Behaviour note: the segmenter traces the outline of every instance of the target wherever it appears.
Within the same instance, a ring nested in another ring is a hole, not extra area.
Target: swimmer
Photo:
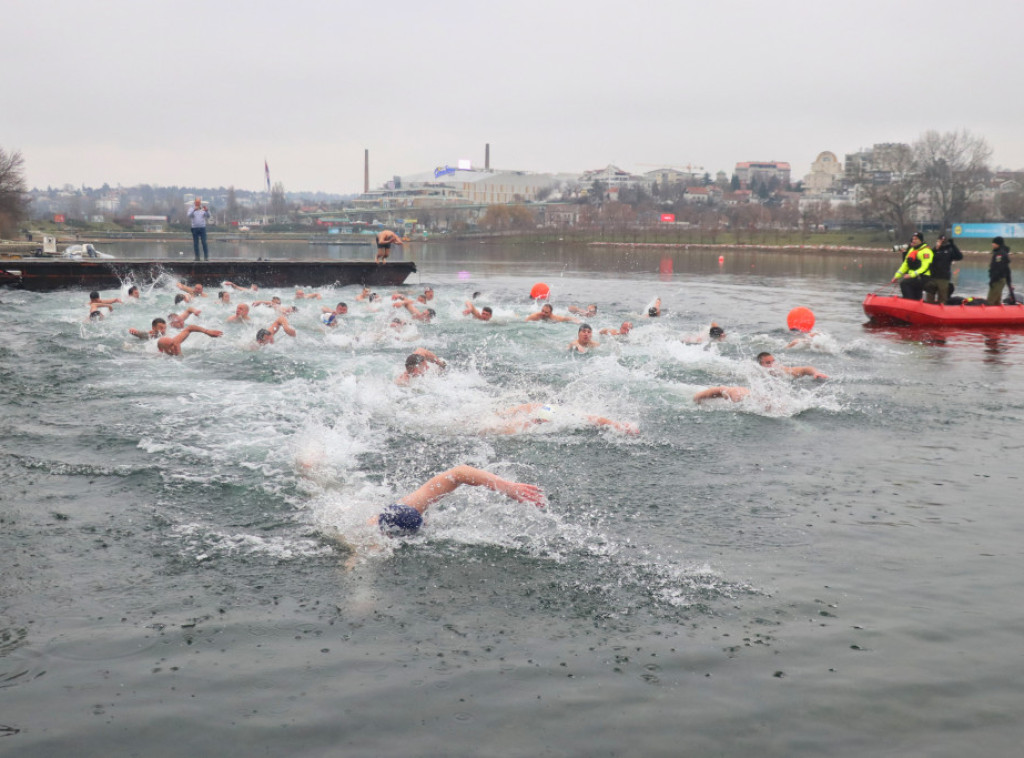
[[[553,313],[553,306],[549,303],[545,303],[538,312],[532,313],[524,319],[529,322],[536,321],[563,322],[580,323],[579,319],[573,317],[557,315]]]
[[[601,345],[592,339],[592,327],[588,324],[584,323],[579,327],[577,339],[569,344],[568,348],[570,352],[575,351],[581,353],[585,353],[591,348],[595,348]]]
[[[707,343],[719,342],[724,341],[726,336],[724,329],[713,321],[708,332]],[[700,336],[691,336],[681,339],[686,344],[700,344],[705,342],[705,338]]]
[[[190,287],[178,281],[177,287],[185,293],[192,297],[206,297],[202,283]]]
[[[181,344],[193,333],[200,333],[216,338],[221,336],[223,332],[216,330],[211,330],[195,325],[190,325],[172,337],[163,337],[158,340],[157,345],[160,352],[170,356],[181,356]]]
[[[506,480],[488,472],[466,465],[459,465],[433,477],[413,492],[400,498],[396,503],[383,509],[380,514],[370,519],[370,523],[378,526],[382,533],[389,537],[410,536],[417,533],[423,524],[423,515],[430,506],[462,485],[483,486],[518,502],[534,504],[537,508],[544,508],[546,503],[542,490],[535,485]]]
[[[614,336],[627,336],[633,327],[632,322],[624,321],[618,329],[606,328],[600,330],[598,334]]]
[[[112,305],[116,304],[121,304],[123,301],[119,298],[114,298],[102,299],[97,291],[92,291],[89,296],[90,300],[89,302],[90,314],[95,311],[96,311],[99,306],[110,306],[107,311],[113,311]]]
[[[295,299],[312,299],[321,300],[322,298],[321,294],[313,292],[307,293],[301,289],[297,288],[295,294]]]
[[[228,305],[230,304],[230,294],[226,291],[223,290],[218,292],[218,299],[221,304]]]
[[[483,321],[488,321],[492,318],[493,314],[492,308],[489,306],[485,306],[479,310],[471,301],[465,301],[466,307],[463,312],[463,315],[472,315],[475,319]]]
[[[738,403],[747,397],[751,393],[748,388],[737,386],[719,386],[706,389],[695,394],[693,398],[694,402],[699,404],[708,400],[722,398]]]
[[[265,345],[274,343],[274,336],[279,330],[283,330],[290,337],[296,337],[296,330],[291,327],[286,317],[282,314],[273,322],[269,328],[258,330],[256,337],[256,346],[260,347]]]
[[[812,344],[814,339],[819,336],[819,333],[815,332],[804,333],[797,329],[791,329],[790,332],[800,332],[795,338],[786,345],[784,349],[789,349],[803,345]]]
[[[767,369],[772,373],[782,372],[793,377],[809,377],[820,380],[828,379],[829,377],[811,366],[791,367],[779,365],[772,354],[768,352],[762,352],[757,355],[755,360],[763,368]]]
[[[237,291],[249,291],[254,292],[258,291],[258,286],[254,284],[247,287],[240,286],[230,281],[223,281],[222,286],[231,288]]]
[[[174,301],[174,305],[178,305],[182,303],[189,303],[193,300],[192,295],[185,293],[180,293],[175,296]]]
[[[658,297],[654,302],[654,304],[650,307],[645,315],[646,318],[653,318],[660,317],[661,313],[661,301]]]
[[[395,379],[395,384],[402,386],[408,386],[412,378],[420,376],[426,373],[431,364],[438,366],[441,371],[447,368],[447,363],[432,352],[423,348],[417,348],[405,359],[405,371]]]
[[[238,304],[235,313],[227,318],[227,322],[234,323],[234,322],[247,324],[251,323],[249,315],[249,306],[245,304]]]
[[[201,315],[201,311],[190,306],[180,314],[172,313],[168,315],[167,320],[170,326],[177,329],[181,329],[185,327],[185,321],[192,315]]]
[[[436,314],[435,309],[428,308],[424,310],[417,308],[413,300],[406,298],[393,302],[393,307],[405,307],[409,312],[414,320],[426,322],[430,322]]]
[[[131,285],[127,292],[127,297],[135,299],[140,299],[140,291],[138,285]]]
[[[423,296],[425,302],[428,302],[434,299],[434,292],[433,288],[428,286],[424,291],[422,296]]]
[[[159,317],[152,320],[151,325],[152,328],[148,332],[139,330],[133,328],[128,330],[131,335],[139,339],[145,340],[159,338],[166,334],[167,322],[162,318]]]
[[[625,422],[620,422],[596,415],[584,414],[577,414],[564,410],[558,405],[535,402],[523,404],[499,411],[497,415],[508,420],[500,426],[486,430],[491,433],[504,434],[513,434],[524,431],[532,426],[553,421],[559,414],[568,417],[578,417],[583,419],[593,426],[602,427],[606,426],[629,435],[636,435],[640,432],[636,425]]]
[[[590,318],[597,316],[598,309],[596,304],[588,304],[585,309],[575,306],[569,306],[567,310],[572,314],[581,315]]]
[[[348,307],[346,302],[338,302],[334,309],[322,306],[321,310],[323,314],[332,314],[339,317],[348,314]]]
[[[361,302],[367,300],[372,295],[370,288],[364,286],[360,294],[355,297],[356,302]]]

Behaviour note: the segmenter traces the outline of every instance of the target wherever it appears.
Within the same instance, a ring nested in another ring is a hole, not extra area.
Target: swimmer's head
[[[408,356],[405,361],[405,367],[407,372],[411,374],[418,373],[427,368],[426,363],[426,359],[422,354],[413,353]]]
[[[762,352],[757,355],[755,359],[760,366],[768,368],[775,364],[775,358],[770,352]]]
[[[218,299],[221,301],[226,303],[230,301],[230,296],[228,292],[224,291],[218,291]]]
[[[132,285],[128,290],[127,295],[130,297],[136,297],[136,298],[140,296],[140,292],[138,286]]]
[[[436,315],[436,311],[434,309],[428,308],[426,311],[427,316],[426,320],[429,321],[433,319]]]
[[[186,302],[187,298],[185,294],[177,294],[174,300],[174,304],[177,305],[182,302]]]
[[[347,314],[348,310],[347,303],[343,302],[339,302],[336,306],[335,311],[336,314],[341,315]]]
[[[480,311],[483,320],[488,320],[492,317],[493,313],[491,306],[484,306]]]
[[[712,325],[709,330],[709,335],[711,339],[715,340],[719,340],[724,338],[725,334],[724,329],[717,325]]]
[[[165,319],[158,317],[152,320],[151,325],[154,331],[158,331],[162,333],[166,331],[166,327],[167,325]]]
[[[553,306],[549,303],[545,303],[541,309],[541,313],[545,316],[550,316],[553,311]]]
[[[620,326],[620,330],[621,334],[628,334],[630,330],[631,330],[633,326],[631,322],[626,321]]]
[[[104,314],[99,310],[95,310],[89,313],[89,318],[92,320],[101,320],[104,318]]]
[[[271,332],[265,328],[261,328],[257,333],[256,338],[257,343],[261,344],[269,344],[273,342],[273,336]]]
[[[98,291],[92,291],[89,295],[90,300],[98,300],[100,296]]]
[[[415,509],[407,505],[395,504],[386,507],[378,516],[378,526],[381,532],[387,536],[394,537],[415,535],[422,526],[423,520],[422,515]]]
[[[658,317],[660,314],[658,307],[651,306],[648,311],[648,317]]]

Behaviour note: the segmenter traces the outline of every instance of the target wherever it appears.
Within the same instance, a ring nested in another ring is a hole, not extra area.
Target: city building
[[[767,161],[765,162],[740,162],[736,164],[735,173],[739,180],[742,189],[749,189],[758,184],[768,185],[775,179],[779,186],[789,185],[791,168],[788,162]]]
[[[830,191],[837,186],[842,177],[843,171],[842,165],[835,154],[829,151],[822,151],[812,164],[810,173],[804,177],[803,188],[805,193],[812,194],[822,194]]]

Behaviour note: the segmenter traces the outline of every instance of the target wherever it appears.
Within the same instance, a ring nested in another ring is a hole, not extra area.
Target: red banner
[[[56,223],[64,223],[65,221],[65,215],[63,214],[55,214],[53,219],[55,224]]]
[[[660,217],[661,222],[666,223],[674,223],[676,219],[675,215],[670,213],[663,213]]]

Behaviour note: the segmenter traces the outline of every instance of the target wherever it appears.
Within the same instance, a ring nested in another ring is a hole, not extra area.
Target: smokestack
[[[367,194],[369,191],[369,150],[365,148],[364,153],[364,194]]]
[[[488,170],[490,169],[490,147],[489,143],[485,143],[485,169]]]

